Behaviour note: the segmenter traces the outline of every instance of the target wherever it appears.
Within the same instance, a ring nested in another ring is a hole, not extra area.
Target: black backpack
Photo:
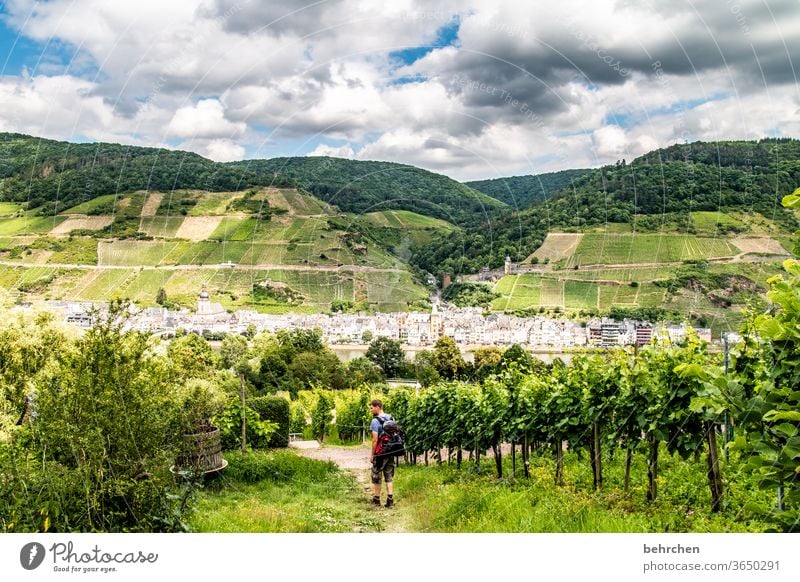
[[[376,446],[375,457],[394,457],[403,455],[405,452],[405,432],[391,416],[388,418],[382,418],[378,415],[377,419],[381,424],[383,431],[379,437],[378,442]]]

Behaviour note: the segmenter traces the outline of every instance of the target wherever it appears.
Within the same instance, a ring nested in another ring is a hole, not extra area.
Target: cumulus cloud
[[[245,152],[245,148],[228,139],[214,139],[200,146],[200,151],[198,152],[215,161],[224,162],[234,161],[243,159]],[[187,149],[196,149],[193,147],[187,147]]]
[[[355,158],[356,154],[353,148],[349,145],[338,146],[338,147],[325,144],[319,144],[315,149],[307,154],[307,156],[326,156],[351,159]]]
[[[226,119],[222,104],[216,99],[199,100],[195,105],[183,107],[177,110],[167,129],[167,133],[172,136],[186,138],[190,137],[209,138],[234,137],[242,134],[246,128],[246,124],[242,122],[231,122]]]

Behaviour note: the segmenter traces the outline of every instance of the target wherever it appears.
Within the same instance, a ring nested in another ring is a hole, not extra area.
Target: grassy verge
[[[209,483],[199,494],[196,506],[189,520],[189,527],[196,532],[288,533],[301,532],[376,532],[382,530],[380,515],[371,510],[354,477],[340,470],[332,463],[303,458],[289,450],[264,452],[257,451],[244,454],[233,452],[224,453],[230,465],[217,479]]]
[[[586,455],[581,461],[573,452],[565,455],[566,486],[555,487],[553,461],[548,457],[532,456],[531,479],[521,476],[521,457],[517,457],[517,478],[498,481],[495,476],[493,458],[484,459],[477,471],[472,463],[464,463],[459,471],[455,465],[399,466],[395,475],[397,507],[405,511],[408,530],[418,532],[558,532],[581,533],[606,532],[743,532],[764,531],[768,525],[749,514],[744,508],[747,501],[762,500],[764,493],[744,487],[738,477],[727,482],[725,509],[714,515],[708,509],[710,501],[705,479],[705,460],[685,461],[669,456],[665,450],[660,464],[659,497],[653,504],[645,500],[646,470],[644,455],[634,455],[630,492],[622,491],[623,455],[604,461],[605,485],[601,492],[592,491],[591,473]],[[511,474],[510,460],[505,459],[505,475]],[[736,468],[728,467],[727,476],[733,477]]]

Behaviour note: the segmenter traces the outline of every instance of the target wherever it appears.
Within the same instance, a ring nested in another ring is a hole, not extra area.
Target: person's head
[[[370,402],[369,406],[371,414],[374,416],[381,414],[383,405],[382,401],[378,399],[374,399]]]

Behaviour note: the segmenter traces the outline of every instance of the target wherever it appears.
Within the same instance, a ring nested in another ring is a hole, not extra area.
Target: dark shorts
[[[377,485],[381,483],[381,475],[383,475],[384,480],[387,484],[393,482],[394,468],[395,466],[394,461],[394,457],[387,457],[385,458],[380,458],[373,462],[371,470],[371,479],[372,483]]]

